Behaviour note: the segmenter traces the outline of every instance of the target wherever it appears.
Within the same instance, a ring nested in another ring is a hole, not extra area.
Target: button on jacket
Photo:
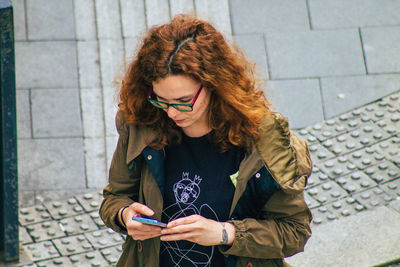
[[[311,235],[310,223],[312,216],[304,200],[304,189],[307,179],[311,173],[312,164],[306,142],[299,139],[289,128],[287,120],[277,113],[272,113],[271,116],[265,117],[260,126],[260,137],[247,151],[240,165],[238,174],[234,182],[236,188],[230,211],[230,221],[234,226],[236,231],[234,243],[229,246],[221,245],[217,247],[225,257],[226,266],[289,266],[283,259],[296,253],[303,251],[306,242]],[[122,112],[117,112],[116,121],[119,138],[109,171],[109,183],[104,189],[104,197],[99,214],[107,226],[120,233],[127,233],[116,223],[118,211],[123,207],[138,201],[148,206],[156,213],[152,216],[160,221],[163,207],[164,173],[164,151],[151,149],[148,145],[155,139],[155,134],[149,127],[125,124]],[[127,236],[120,259],[116,266],[159,266],[160,237],[138,242]]]

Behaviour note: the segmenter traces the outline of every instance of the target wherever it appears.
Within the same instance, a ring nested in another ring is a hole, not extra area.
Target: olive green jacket
[[[229,222],[233,224],[236,230],[235,240],[231,246],[218,246],[219,250],[226,256],[226,266],[286,266],[283,258],[294,254],[303,251],[306,242],[311,234],[310,223],[312,216],[304,200],[303,192],[307,179],[311,172],[312,166],[307,144],[299,139],[289,129],[287,120],[277,113],[265,118],[260,128],[260,138],[247,152],[240,165],[234,196],[232,203]],[[163,190],[163,150],[157,151],[147,146],[156,137],[150,128],[125,124],[122,115],[119,111],[116,118],[116,124],[119,135],[117,147],[114,153],[109,172],[109,183],[104,189],[104,198],[100,210],[100,215],[106,225],[117,232],[126,233],[116,221],[116,217],[120,209],[137,201],[150,207],[155,213],[153,218],[161,220],[163,204],[162,194]],[[155,238],[143,241],[136,241],[127,236],[120,259],[117,266],[159,266],[160,238]],[[254,185],[260,186],[260,172],[271,176],[280,188],[263,202],[263,195],[254,192]],[[250,195],[252,199],[261,199],[256,204],[260,207],[249,217],[245,217],[246,211],[255,209],[246,200],[245,196]]]

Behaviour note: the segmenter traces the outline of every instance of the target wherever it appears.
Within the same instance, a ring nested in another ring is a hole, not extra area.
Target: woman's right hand
[[[142,223],[137,221],[132,220],[132,216],[141,216],[143,215],[148,216],[152,216],[155,212],[145,205],[140,203],[136,202],[124,209],[122,207],[119,212],[119,218],[121,218],[121,211],[122,213],[122,217],[125,223],[128,235],[132,237],[135,240],[144,240],[153,238],[161,235],[161,227],[148,225]]]

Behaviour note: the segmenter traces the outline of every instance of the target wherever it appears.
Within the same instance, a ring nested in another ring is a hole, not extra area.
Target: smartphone
[[[161,222],[155,219],[140,217],[135,217],[135,216],[131,219],[145,224],[147,224],[157,226],[164,228],[167,227],[167,224]]]

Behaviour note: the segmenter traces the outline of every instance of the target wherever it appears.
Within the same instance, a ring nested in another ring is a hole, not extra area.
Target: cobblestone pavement
[[[297,132],[301,137],[309,142],[311,154],[314,164],[313,173],[308,182],[305,196],[314,216],[312,228],[346,217],[354,216],[367,210],[371,210],[400,198],[400,91],[378,101],[306,128]],[[102,199],[101,191],[74,196],[70,199],[47,202],[34,206],[20,209],[20,236],[22,256],[20,263],[6,266],[113,266],[119,257],[124,236],[105,228],[97,212]],[[398,267],[399,263],[385,266]]]

